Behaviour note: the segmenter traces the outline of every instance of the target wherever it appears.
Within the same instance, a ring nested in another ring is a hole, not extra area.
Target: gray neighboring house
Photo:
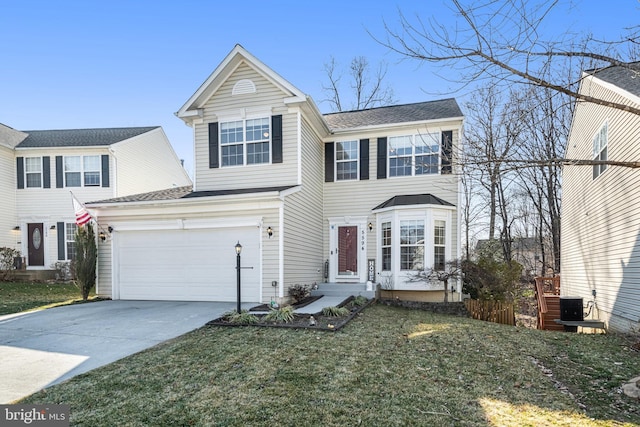
[[[459,255],[459,177],[453,172],[464,119],[455,99],[448,99],[322,115],[313,100],[238,44],[179,110],[176,115],[194,130],[194,187],[98,201],[88,205],[103,227],[113,230],[100,249],[98,293],[117,299],[203,300],[236,301],[236,256],[234,245],[242,244],[242,299],[250,303],[287,299],[289,286],[324,282],[343,283],[362,290],[368,281],[383,283],[400,292],[416,292],[438,300],[442,299],[442,284],[417,284],[408,280],[416,268],[435,266]]]
[[[28,270],[48,270],[58,261],[67,261],[73,256],[74,238],[76,228],[71,192],[82,202],[174,187],[191,186],[191,181],[161,127],[145,127],[18,131],[0,124],[0,193],[4,206],[0,214],[0,245],[20,250]]]
[[[594,300],[591,316],[604,322],[611,331],[636,332],[640,329],[640,204],[635,197],[640,186],[640,172],[636,169],[615,166],[599,165],[593,167],[565,166],[563,174],[561,280],[561,296],[582,297],[585,305]],[[640,145],[637,140],[640,133],[640,116],[618,109],[579,101],[574,112],[566,158],[638,162],[640,158]],[[615,66],[584,72],[580,93],[640,109],[640,63],[633,63],[625,66]]]

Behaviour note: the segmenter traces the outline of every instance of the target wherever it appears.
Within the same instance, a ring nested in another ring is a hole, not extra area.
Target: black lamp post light
[[[240,314],[241,312],[241,256],[242,246],[239,242],[235,245],[235,249],[237,256],[237,263],[236,267],[237,271],[237,313]]]

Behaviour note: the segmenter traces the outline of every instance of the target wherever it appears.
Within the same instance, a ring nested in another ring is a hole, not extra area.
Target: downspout
[[[113,168],[110,168],[110,174],[113,175],[109,177],[111,182],[113,183],[112,187],[113,191],[113,197],[118,197],[117,186],[118,185],[117,178],[118,175],[117,170],[118,166],[117,157],[115,152],[111,146],[109,146],[108,150],[113,160]],[[111,169],[113,169],[113,173],[111,173]]]
[[[462,191],[463,191],[462,182],[459,176],[459,167],[456,167],[457,171],[452,171],[458,176],[457,181],[457,190],[458,200],[456,212],[457,224],[457,235],[458,235],[456,259],[460,262],[462,253],[461,244],[462,241],[461,236],[462,225],[461,214],[462,198],[463,200]],[[458,130],[457,160],[461,158],[462,144],[462,125]],[[456,286],[458,294],[458,301],[462,302],[462,280],[459,276],[456,281]]]

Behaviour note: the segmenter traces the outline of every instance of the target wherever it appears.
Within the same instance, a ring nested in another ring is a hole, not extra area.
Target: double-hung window
[[[67,251],[66,258],[68,260],[72,260],[75,256],[75,234],[78,226],[74,223],[65,223],[65,235],[66,253]]]
[[[423,220],[402,220],[400,223],[400,270],[422,270],[424,265],[424,259],[425,229]]]
[[[439,170],[439,156],[440,152],[439,133],[423,133],[421,134],[389,137],[388,150],[389,148],[389,176],[393,177],[398,176],[408,176],[432,174],[437,174]]]
[[[436,220],[434,223],[434,256],[433,269],[437,271],[445,271],[446,238],[446,222],[441,220]]]
[[[68,156],[64,157],[64,169],[65,187],[79,187],[100,186],[101,172],[101,159],[99,155],[93,156]]]
[[[223,167],[228,166],[234,166],[269,163],[270,159],[270,122],[269,118],[252,119],[242,120],[220,123],[221,163]]]
[[[382,271],[391,271],[392,253],[392,237],[391,222],[383,222],[381,225],[381,237]]]
[[[24,161],[25,162],[25,166],[26,188],[38,188],[42,187],[42,158],[38,157],[26,157]]]
[[[336,142],[336,180],[354,180],[358,179],[358,150],[359,142],[355,140],[351,141]]]
[[[593,139],[593,160],[600,161],[604,161],[608,160],[608,124],[605,122],[598,132],[596,134]],[[593,166],[593,179],[595,179],[599,176],[606,170],[607,166],[606,164],[598,164]]]

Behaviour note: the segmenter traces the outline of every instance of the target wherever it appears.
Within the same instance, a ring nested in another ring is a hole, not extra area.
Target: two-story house
[[[0,125],[0,189],[3,206],[0,218],[2,245],[20,250],[26,262],[26,269],[47,271],[55,262],[69,260],[73,256],[74,238],[76,228],[71,193],[82,202],[174,187],[191,186],[191,181],[161,128],[154,127],[55,130],[17,131]]]
[[[236,300],[236,243],[242,244],[242,301],[259,302],[285,298],[290,285],[328,282],[353,284],[355,292],[369,280],[397,290],[431,290],[442,295],[442,286],[411,281],[417,269],[440,267],[459,254],[459,180],[452,167],[462,130],[463,116],[455,100],[451,99],[322,115],[314,101],[238,44],[182,107],[175,114],[194,130],[194,189],[183,188],[93,202],[88,205],[103,227],[113,230],[100,246],[98,293],[115,299]]]
[[[588,316],[603,321],[610,330],[626,332],[638,331],[640,327],[640,206],[634,197],[640,186],[640,171],[636,168],[598,164],[593,166],[566,166],[563,171],[561,277],[561,296],[582,297]],[[640,130],[640,116],[632,112],[593,103],[578,101],[574,112],[567,151],[567,158],[635,162],[640,161],[640,145],[637,140]],[[623,66],[615,66],[584,72],[579,92],[610,102],[640,109],[640,63],[634,63]]]

